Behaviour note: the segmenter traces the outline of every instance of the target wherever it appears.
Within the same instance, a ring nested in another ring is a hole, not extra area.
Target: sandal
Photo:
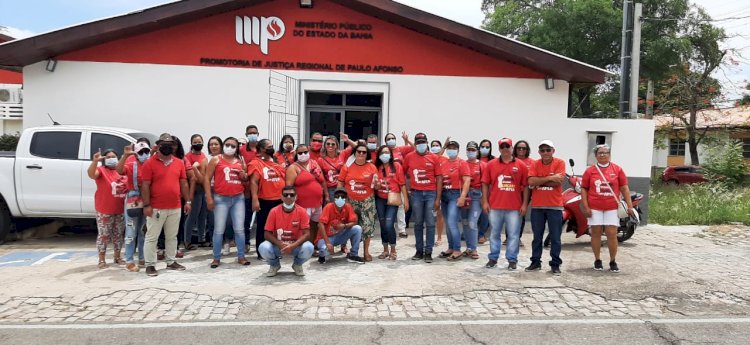
[[[238,264],[245,266],[247,266],[251,264],[247,259],[243,257],[238,259]]]
[[[389,259],[394,261],[397,260],[397,253],[395,248],[392,248],[390,254]]]
[[[451,256],[452,256],[453,252],[452,250],[450,251],[444,251],[440,253],[439,257],[442,258],[447,258]]]
[[[457,255],[451,255],[446,258],[447,261],[457,261],[459,260],[464,256],[461,254]]]
[[[479,259],[478,251],[474,250],[470,252],[469,257],[474,260],[475,260]]]
[[[383,259],[385,259],[389,257],[390,255],[391,254],[387,251],[383,251],[379,256],[378,254],[378,258],[382,260]]]
[[[199,244],[199,247],[204,248],[212,247],[211,243],[207,241],[205,242],[203,242]]]
[[[189,250],[190,251],[198,249],[198,246],[195,244],[190,244],[186,246],[186,250]]]
[[[364,258],[365,262],[371,262],[372,260],[372,256],[368,254],[365,254]]]
[[[108,266],[105,261],[101,260],[103,261],[99,261],[98,266],[99,269],[104,269],[108,268]]]
[[[220,264],[220,260],[213,260],[210,265],[210,268],[214,268],[214,269],[218,267]]]

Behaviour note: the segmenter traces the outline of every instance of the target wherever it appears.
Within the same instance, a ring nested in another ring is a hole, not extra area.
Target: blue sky
[[[167,0],[0,0],[0,25],[8,28],[4,33],[21,38],[89,21],[126,13],[173,1]],[[725,19],[715,23],[725,28],[732,38],[725,43],[726,48],[737,49],[726,59],[729,63],[713,76],[722,81],[728,99],[739,98],[750,78],[750,18],[742,18],[750,15],[750,1],[726,0],[693,0],[693,2],[705,8],[714,19]],[[480,9],[482,0],[396,0],[405,4],[473,26],[479,26],[484,17]]]

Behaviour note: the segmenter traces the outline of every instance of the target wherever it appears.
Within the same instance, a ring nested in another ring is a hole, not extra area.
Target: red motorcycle
[[[569,183],[572,187],[563,191],[563,199],[564,203],[563,216],[563,226],[567,223],[566,232],[572,232],[576,234],[576,238],[586,235],[590,235],[589,227],[587,219],[581,210],[581,177],[573,175],[566,174]],[[631,216],[620,219],[620,225],[618,228],[618,242],[623,242],[631,238],[635,232],[640,222],[642,212],[639,205],[644,196],[643,194],[631,191],[631,198],[633,206],[637,213],[636,217]],[[574,162],[571,158],[569,161],[571,171],[574,166]],[[545,247],[549,245],[549,237],[544,242]]]

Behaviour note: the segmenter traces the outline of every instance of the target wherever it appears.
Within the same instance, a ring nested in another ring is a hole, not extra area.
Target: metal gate
[[[274,71],[270,71],[269,82],[269,132],[268,137],[272,142],[274,146],[278,145],[282,137],[287,134],[291,135],[297,144],[300,144],[300,85],[299,80]]]

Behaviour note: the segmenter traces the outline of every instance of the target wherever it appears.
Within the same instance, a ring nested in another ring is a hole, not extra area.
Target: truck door
[[[37,131],[33,134],[28,154],[16,157],[15,167],[18,201],[24,214],[33,214],[41,216],[50,215],[69,215],[73,216],[81,214],[80,198],[81,194],[81,176],[86,174],[85,170],[90,161],[83,158],[82,132],[73,130],[67,131],[63,128],[59,129]]]

